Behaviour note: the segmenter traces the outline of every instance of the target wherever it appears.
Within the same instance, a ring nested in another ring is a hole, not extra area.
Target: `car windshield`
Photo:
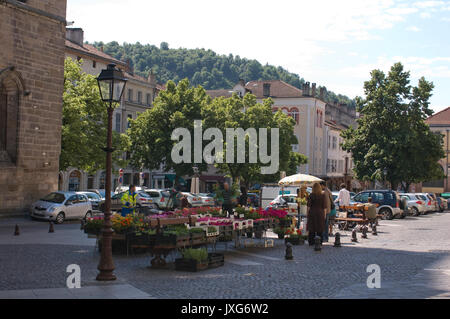
[[[139,194],[139,196],[147,198],[151,198],[149,197],[151,196],[146,193],[142,191],[137,193]]]
[[[167,191],[161,191],[161,195],[164,197],[170,197],[170,193]]]
[[[65,197],[63,194],[59,193],[51,193],[41,199],[43,201],[51,202],[56,203],[63,203],[65,199]]]
[[[100,200],[100,198],[97,194],[93,193],[85,193],[85,194],[88,198],[89,199],[96,200]]]
[[[105,198],[106,191],[104,190],[99,190],[100,196],[103,198]],[[111,196],[114,196],[115,193],[112,191],[111,192]]]

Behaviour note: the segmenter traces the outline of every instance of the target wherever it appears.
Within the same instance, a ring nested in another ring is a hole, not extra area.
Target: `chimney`
[[[319,87],[319,99],[324,100],[324,98],[325,92],[324,87]]]
[[[270,83],[264,83],[263,86],[263,96],[265,97],[269,97],[270,95],[270,85],[271,87]]]
[[[148,82],[156,85],[156,78],[155,74],[154,74],[152,69],[151,69],[148,76]]]
[[[303,86],[303,96],[310,96],[310,82],[306,82]]]
[[[244,87],[245,87],[245,83],[244,79],[239,79],[239,84]]]
[[[100,48],[101,52],[104,52],[104,47],[103,44]]]
[[[66,39],[81,46],[83,46],[84,40],[84,32],[82,28],[66,28]]]
[[[134,71],[131,60],[129,57],[126,61],[128,67],[128,71],[130,74],[134,74]]]
[[[311,94],[314,98],[316,95],[316,83],[312,83],[312,90]]]

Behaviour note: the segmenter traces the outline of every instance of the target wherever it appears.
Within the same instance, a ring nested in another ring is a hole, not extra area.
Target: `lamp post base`
[[[116,280],[116,276],[114,275],[112,269],[111,271],[107,271],[103,270],[97,275],[96,280],[99,281],[112,281]]]

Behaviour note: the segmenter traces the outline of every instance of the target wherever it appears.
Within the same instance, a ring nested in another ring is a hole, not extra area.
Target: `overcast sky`
[[[76,22],[73,26],[84,28],[86,41],[112,41],[158,45],[165,40],[171,48],[200,48],[211,49],[220,54],[231,54],[283,67],[292,72],[297,73],[306,80],[325,86],[330,90],[353,97],[363,94],[363,82],[369,78],[370,70],[377,68],[387,72],[393,63],[400,61],[411,71],[412,84],[416,84],[419,77],[424,76],[435,83],[434,95],[431,99],[431,106],[436,112],[450,105],[450,1],[378,0],[293,0],[279,0],[275,1],[261,0],[228,0],[224,1],[208,0],[167,0],[163,1],[141,0],[68,0],[67,20]]]

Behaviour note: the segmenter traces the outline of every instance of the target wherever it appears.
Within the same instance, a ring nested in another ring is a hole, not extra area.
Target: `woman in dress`
[[[314,237],[319,236],[322,244],[322,236],[325,229],[325,211],[326,207],[325,196],[319,183],[314,183],[312,188],[312,192],[308,199],[308,213],[307,218],[308,240],[309,245],[314,245]]]

